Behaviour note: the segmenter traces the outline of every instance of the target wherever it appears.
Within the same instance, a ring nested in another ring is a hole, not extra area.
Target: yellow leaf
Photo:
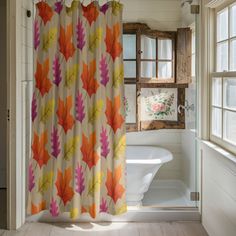
[[[64,148],[64,159],[68,161],[68,160],[72,159],[71,158],[75,153],[78,145],[77,145],[79,141],[79,136],[75,136],[77,137],[74,137],[70,139],[69,140],[69,141],[65,143]]]
[[[102,181],[103,176],[104,176],[103,172],[99,172],[97,173],[96,173],[94,177],[89,181],[88,192],[89,195],[92,195],[98,191],[99,191]]]
[[[104,104],[102,99],[101,99],[97,101],[94,106],[91,107],[88,112],[88,118],[90,123],[94,122],[97,118],[98,119],[101,114],[103,108],[103,104]]]
[[[71,16],[74,10],[77,9],[78,9],[79,1],[80,0],[74,0],[71,5],[70,7],[66,7],[66,13]]]
[[[112,12],[116,17],[121,10],[122,10],[122,6],[119,2],[113,1],[112,2]]]
[[[66,87],[70,87],[76,80],[78,77],[78,72],[79,66],[78,64],[74,64],[74,65],[67,69],[65,77],[65,85]]]
[[[102,28],[100,27],[96,29],[95,33],[90,34],[89,37],[89,50],[93,52],[94,52],[94,50],[98,47],[101,42],[102,38]]]
[[[113,75],[113,86],[116,88],[123,82],[124,78],[124,71],[123,64],[121,65],[119,65],[115,67]]]
[[[55,105],[55,103],[54,99],[49,100],[46,104],[46,105],[41,108],[40,117],[40,121],[44,123],[45,124],[48,119],[53,113]]]
[[[115,213],[117,215],[122,214],[126,212],[127,212],[127,206],[125,203],[120,206],[121,207],[116,208]]]
[[[48,50],[53,44],[56,40],[57,32],[57,28],[53,28],[51,29],[46,33],[43,35],[43,46],[42,46],[44,51],[48,51]]]
[[[42,193],[42,194],[47,191],[50,186],[52,186],[53,178],[53,171],[51,171],[45,174],[41,177],[39,178],[38,185],[38,192]]]
[[[119,142],[115,141],[114,144],[114,158],[117,159],[123,156],[125,152],[126,144],[126,136],[124,135],[117,141]]]
[[[70,211],[70,218],[73,219],[77,218],[79,213],[78,208],[72,208]]]

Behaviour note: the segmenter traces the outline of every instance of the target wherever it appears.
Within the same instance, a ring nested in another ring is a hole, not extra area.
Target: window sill
[[[231,153],[225,149],[212,142],[208,141],[201,140],[201,143],[209,148],[213,150],[225,158],[236,164],[236,155],[235,155]]]

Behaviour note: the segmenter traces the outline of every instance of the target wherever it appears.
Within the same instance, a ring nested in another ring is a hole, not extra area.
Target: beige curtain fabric
[[[49,210],[50,214],[55,217],[64,212],[70,212],[71,218],[77,218],[83,213],[95,218],[101,213],[120,214],[126,211],[125,180],[125,142],[124,93],[122,46],[122,5],[114,0],[101,6],[95,1],[86,6],[78,1],[73,1],[71,7],[64,6],[63,1],[49,0],[36,3],[36,15],[34,23],[34,53],[35,57],[34,78],[34,92],[32,102],[32,121],[33,125],[32,144],[32,156],[29,166],[29,181],[28,185],[29,195],[29,201],[28,208],[29,214],[36,214],[44,210]]]

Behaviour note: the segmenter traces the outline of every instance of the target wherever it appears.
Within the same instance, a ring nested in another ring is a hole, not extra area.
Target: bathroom
[[[124,70],[126,113],[126,140],[127,148],[126,152],[127,174],[127,199],[128,209],[139,211],[148,208],[158,209],[163,208],[179,208],[185,218],[185,208],[191,211],[193,219],[200,218],[197,209],[197,200],[193,194],[198,193],[195,143],[196,131],[196,107],[195,98],[196,94],[195,57],[195,48],[196,22],[197,14],[191,14],[191,6],[188,1],[182,4],[178,1],[151,1],[147,2],[137,0],[137,5],[135,1],[121,1],[124,5],[123,16],[123,30]],[[31,147],[31,135],[30,128],[31,104],[29,99],[32,95],[32,75],[33,71],[32,58],[32,17],[27,17],[27,10],[31,9],[33,13],[31,0],[24,2],[22,9],[24,14],[22,25],[23,29],[22,50],[23,77],[28,78],[22,82],[23,100],[25,114],[24,125],[25,148],[26,157],[30,157]],[[151,72],[157,68],[149,61],[143,68],[136,58],[136,50],[138,58],[138,50],[143,51],[144,59],[156,60],[158,53],[163,56],[163,62],[160,57],[158,64],[168,62],[160,70],[163,75],[159,83],[147,84],[143,86],[144,93],[151,94],[156,92],[157,96],[151,97],[150,103],[154,99],[163,100],[170,112],[162,115],[157,115],[157,120],[152,113],[145,113],[146,107],[142,107],[146,98],[142,99],[142,88],[136,91],[138,78],[135,70],[140,71],[142,78],[157,77]],[[175,74],[180,72],[175,69],[178,65],[177,44],[177,31],[181,28],[185,29],[188,50],[184,56],[189,59],[186,67],[178,70],[187,70],[186,74],[181,77],[186,81],[175,82]],[[137,23],[142,27],[146,27],[155,32],[167,33],[167,38],[160,38],[158,44],[158,38],[148,37],[138,39],[138,31],[134,29]],[[139,155],[143,160],[135,162],[138,154],[143,152],[145,156]],[[157,46],[161,47],[161,41],[163,45],[163,50],[156,53]],[[155,159],[149,163],[144,160],[149,157]],[[136,40],[141,42],[139,50],[136,46]],[[140,107],[136,104],[141,93]],[[147,147],[155,149],[145,151]],[[84,1],[85,6],[90,1]],[[143,117],[148,121],[142,121]],[[26,158],[27,166],[29,158]],[[133,181],[138,179],[137,184]],[[130,173],[137,173],[136,176]],[[170,107],[166,104],[171,103]]]

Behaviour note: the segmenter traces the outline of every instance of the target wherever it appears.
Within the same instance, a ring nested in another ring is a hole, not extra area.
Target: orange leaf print
[[[75,122],[74,118],[73,117],[70,113],[70,111],[72,107],[72,96],[68,96],[65,102],[63,101],[59,98],[58,105],[58,109],[56,113],[57,113],[58,119],[58,124],[60,124],[63,128],[66,134],[68,130],[72,128]]]
[[[99,13],[96,6],[95,6],[93,2],[87,6],[83,6],[83,15],[88,21],[90,25],[91,25],[94,20],[95,22],[97,18],[99,14]]]
[[[45,2],[41,1],[42,2],[37,3],[37,7],[39,11],[39,15],[42,19],[44,23],[44,25],[49,21],[50,21],[53,15],[53,11],[51,7]]]
[[[33,158],[34,159],[36,160],[40,167],[41,168],[44,164],[45,166],[50,158],[48,151],[45,148],[46,143],[47,145],[48,140],[47,136],[47,132],[46,131],[41,134],[41,137],[40,137],[35,133],[34,132],[34,137],[32,146]]]
[[[66,61],[71,57],[72,57],[75,51],[75,48],[73,43],[72,42],[72,38],[73,28],[72,23],[67,26],[66,31],[61,25],[60,30],[59,41],[60,51],[64,56],[66,60]]]
[[[113,200],[116,203],[118,199],[122,197],[122,196],[125,191],[124,187],[120,184],[119,183],[121,176],[121,165],[115,169],[115,172],[113,177],[111,170],[107,170],[107,179],[105,184],[108,192],[108,196],[110,196]]]
[[[83,155],[83,159],[82,159],[88,166],[90,170],[95,164],[96,166],[97,161],[99,160],[99,156],[98,155],[94,149],[96,142],[96,133],[94,132],[90,135],[89,140],[83,133],[82,138],[82,142],[81,151]]]
[[[37,66],[35,76],[36,84],[36,88],[38,88],[42,96],[44,96],[44,94],[49,92],[52,86],[52,84],[50,80],[48,79],[49,67],[49,58],[47,58],[43,64],[40,64],[37,60]]]
[[[57,194],[62,200],[64,204],[64,205],[73,198],[74,194],[73,188],[70,185],[70,183],[72,179],[72,170],[71,168],[67,168],[64,173],[64,177],[63,174],[60,170],[58,170],[56,183],[55,184],[57,188]]]
[[[92,218],[96,218],[96,205],[94,202],[89,208],[89,213]]]
[[[88,65],[84,63],[83,64],[83,71],[81,76],[83,83],[83,88],[86,90],[90,97],[93,95],[91,94],[95,94],[99,86],[98,82],[97,81],[94,77],[95,77],[96,67],[96,61],[94,60],[90,62],[90,66],[88,68]]]
[[[105,113],[107,118],[107,122],[111,127],[113,129],[114,133],[121,127],[124,121],[124,119],[122,115],[120,113],[120,104],[121,106],[120,96],[116,96],[114,99],[114,104],[112,104],[112,101],[107,98],[106,107],[106,111]]]
[[[31,214],[33,215],[39,213],[41,211],[46,209],[46,201],[42,201],[42,202],[37,205],[36,205],[32,203],[31,204]]]
[[[113,26],[113,30],[108,27],[106,27],[106,35],[105,40],[106,46],[106,50],[111,56],[113,60],[114,61],[116,57],[119,57],[122,51],[122,46],[120,42],[117,40],[119,40],[120,32],[120,27],[119,23],[118,23]]]

